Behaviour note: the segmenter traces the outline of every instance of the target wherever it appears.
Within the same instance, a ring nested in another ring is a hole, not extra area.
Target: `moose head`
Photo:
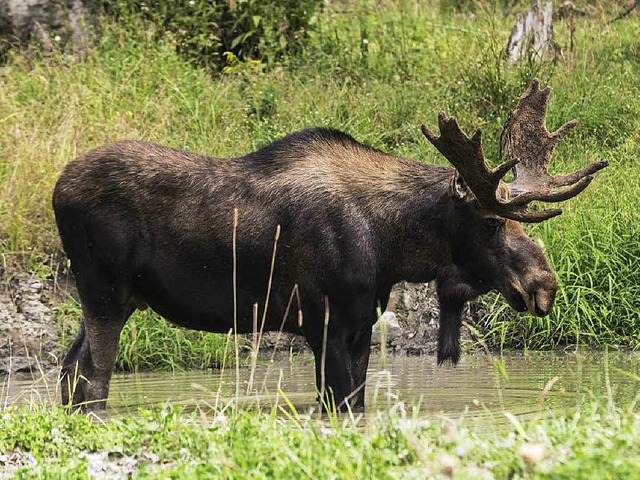
[[[605,161],[599,161],[568,175],[549,175],[548,168],[554,150],[559,143],[577,123],[574,119],[551,134],[545,126],[548,101],[551,90],[549,86],[541,90],[539,80],[535,79],[520,99],[515,110],[509,114],[503,130],[505,161],[491,170],[486,164],[479,130],[470,138],[463,133],[455,118],[446,116],[441,112],[438,118],[440,137],[423,125],[422,133],[456,169],[451,185],[452,195],[458,215],[460,228],[453,227],[454,242],[458,243],[452,248],[453,262],[463,270],[468,283],[474,287],[473,296],[493,288],[497,289],[516,311],[527,311],[536,316],[546,316],[552,308],[557,288],[556,277],[540,246],[528,237],[519,222],[534,223],[545,221],[562,213],[560,209],[535,209],[531,207],[532,202],[558,202],[572,198],[584,190],[593,179],[593,174],[609,164]],[[452,345],[452,354],[447,354],[445,344],[442,356],[457,360],[457,346]],[[514,176],[513,182],[506,183],[503,178],[511,170]],[[450,295],[445,287],[440,293],[441,303]],[[445,324],[444,335],[446,344],[447,332]]]

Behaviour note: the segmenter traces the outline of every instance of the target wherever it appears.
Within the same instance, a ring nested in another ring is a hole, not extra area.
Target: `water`
[[[508,411],[520,417],[574,408],[597,399],[623,405],[633,401],[640,390],[640,354],[628,353],[553,354],[547,353],[529,353],[491,357],[483,355],[465,356],[457,367],[436,367],[435,357],[405,357],[401,356],[373,357],[368,373],[367,394],[368,411],[403,404],[407,410],[419,405],[419,415],[426,416],[436,413],[443,413],[454,417],[462,415],[481,418],[506,418],[499,413]],[[140,406],[151,406],[169,403],[190,408],[205,407],[209,405],[224,406],[236,399],[243,404],[271,406],[284,403],[284,396],[301,412],[316,407],[313,362],[310,356],[302,355],[291,358],[284,357],[271,364],[266,360],[258,364],[254,374],[254,390],[246,393],[251,373],[249,367],[239,368],[240,383],[236,381],[236,370],[232,368],[223,371],[155,372],[117,374],[113,377],[108,409],[112,415],[135,413]],[[60,401],[54,376],[34,380],[32,376],[14,376],[3,381],[0,390],[3,405],[20,404],[34,401],[48,403]],[[544,386],[554,377],[558,377],[542,403]],[[504,366],[496,366],[496,360]]]

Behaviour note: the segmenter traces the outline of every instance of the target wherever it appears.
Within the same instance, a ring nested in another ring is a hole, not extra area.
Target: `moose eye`
[[[499,229],[501,226],[503,222],[499,219],[498,218],[490,217],[491,218],[486,218],[484,221],[485,227],[492,233],[496,233]]]

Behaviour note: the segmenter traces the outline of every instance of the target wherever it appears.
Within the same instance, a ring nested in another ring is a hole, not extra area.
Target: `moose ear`
[[[453,195],[457,198],[462,200],[466,199],[470,199],[473,195],[467,184],[457,169],[451,183],[451,187]]]

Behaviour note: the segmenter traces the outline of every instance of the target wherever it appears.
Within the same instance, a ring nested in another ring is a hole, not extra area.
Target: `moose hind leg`
[[[90,368],[91,376],[85,387],[85,396],[86,408],[90,410],[94,409],[98,410],[106,408],[106,401],[108,397],[110,382],[119,348],[120,333],[126,319],[130,314],[121,313],[117,316],[104,316],[94,312],[88,312],[83,319],[86,326],[90,356]]]
[[[60,374],[62,402],[63,405],[77,404],[82,402],[80,389],[76,389],[79,372],[77,367],[80,362],[80,358],[86,354],[83,350],[85,335],[84,323],[81,323],[80,328],[74,341],[70,349],[64,358]]]
[[[127,211],[109,207],[89,217],[82,212],[60,208],[56,209],[57,221],[64,248],[70,260],[82,306],[83,316],[79,333],[64,361],[62,371],[62,399],[65,404],[80,405],[85,410],[98,410],[106,407],[110,381],[118,350],[120,332],[125,322],[134,310],[129,266],[132,261],[135,233]]]
[[[109,390],[110,381],[118,351],[120,332],[132,309],[125,310],[117,315],[105,315],[85,307],[82,323],[77,336],[71,348],[64,359],[61,374],[61,382],[62,404],[70,406],[79,406],[84,410],[99,410],[105,408]]]

